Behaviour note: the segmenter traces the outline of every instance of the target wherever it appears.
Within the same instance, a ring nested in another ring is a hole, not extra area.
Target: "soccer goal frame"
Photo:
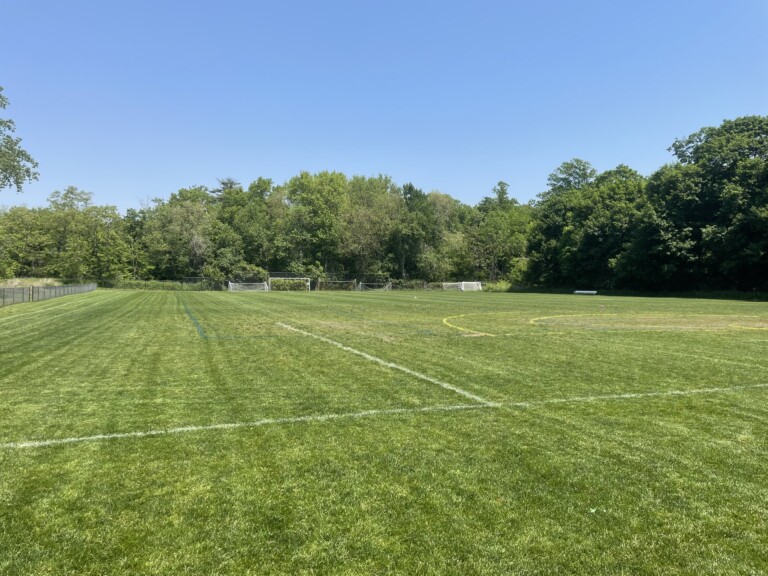
[[[357,291],[392,291],[392,282],[384,283],[364,283],[362,282],[358,284]]]
[[[267,282],[269,291],[298,291],[293,286],[299,286],[303,287],[299,291],[311,291],[311,279],[307,277],[269,277]],[[285,282],[285,287],[279,286]]]
[[[316,291],[353,291],[357,290],[357,283],[356,279],[350,280],[330,280],[318,279],[316,286]]]
[[[228,284],[228,292],[249,291],[269,291],[269,286],[267,282],[249,283],[243,283],[233,282],[229,281]]]
[[[453,290],[465,292],[466,291],[482,291],[482,286],[481,282],[477,281],[468,282],[462,281],[464,282],[444,282],[442,285],[443,290]]]

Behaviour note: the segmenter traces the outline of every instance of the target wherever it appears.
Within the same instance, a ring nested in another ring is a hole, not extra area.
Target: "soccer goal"
[[[443,290],[471,291],[482,291],[482,287],[481,282],[447,282],[442,285]]]
[[[269,291],[311,291],[311,280],[307,277],[269,277],[267,282]]]
[[[358,284],[357,291],[392,291],[392,282],[384,283],[362,283],[362,282]]]
[[[251,283],[244,283],[228,282],[228,289],[230,292],[245,291],[269,291],[269,286],[267,282]]]
[[[351,280],[325,280],[321,279],[317,281],[316,290],[321,291],[353,291],[357,289],[357,283],[355,279]]]

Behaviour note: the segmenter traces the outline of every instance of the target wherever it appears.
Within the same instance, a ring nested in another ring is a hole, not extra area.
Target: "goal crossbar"
[[[358,284],[357,291],[392,291],[392,282],[384,283],[362,283],[362,282]]]
[[[320,291],[327,290],[346,290],[353,291],[357,289],[357,283],[356,279],[350,280],[325,280],[321,279],[317,281],[316,290]]]
[[[482,286],[481,282],[477,281],[473,281],[469,282],[464,281],[462,282],[446,282],[442,284],[443,290],[471,291],[482,291]]]
[[[267,282],[247,283],[230,282],[228,284],[228,291],[232,292],[239,291],[269,291],[269,286]]]

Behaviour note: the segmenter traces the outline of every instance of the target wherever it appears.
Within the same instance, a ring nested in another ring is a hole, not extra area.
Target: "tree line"
[[[426,193],[411,183],[400,186],[386,175],[349,177],[339,172],[302,173],[279,185],[262,176],[245,186],[227,177],[215,189],[199,186],[181,189],[142,208],[119,213],[115,207],[93,205],[91,194],[73,187],[52,193],[45,208],[10,207],[0,210],[0,277],[45,275],[67,278],[96,278],[106,283],[124,279],[176,280],[188,277],[258,281],[270,270],[317,278],[387,278],[438,281],[474,279],[518,286],[650,290],[768,290],[768,117],[748,116],[705,128],[671,145],[677,161],[663,166],[647,177],[624,165],[599,173],[581,158],[562,163],[548,178],[548,189],[524,205],[510,196],[508,184],[500,182],[474,207],[437,191]]]

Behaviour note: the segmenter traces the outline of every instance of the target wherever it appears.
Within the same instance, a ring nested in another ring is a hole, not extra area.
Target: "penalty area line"
[[[386,415],[412,414],[436,412],[446,412],[487,408],[491,406],[473,404],[461,405],[435,406],[416,408],[403,408],[370,410],[348,413],[337,413],[255,420],[250,422],[228,423],[204,425],[195,425],[153,430],[95,435],[54,439],[11,442],[0,444],[0,449],[25,449],[47,447],[68,444],[83,443],[123,439],[142,438],[219,430],[230,430],[259,427],[273,425],[306,423],[348,419],[355,419]]]
[[[321,341],[334,346],[348,352],[359,356],[385,367],[401,371],[409,375],[436,385],[454,392],[479,403],[484,406],[491,407],[496,406],[497,404],[467,391],[432,377],[418,372],[405,367],[379,358],[320,335],[314,334],[286,324],[278,322],[277,325],[283,328]]]

